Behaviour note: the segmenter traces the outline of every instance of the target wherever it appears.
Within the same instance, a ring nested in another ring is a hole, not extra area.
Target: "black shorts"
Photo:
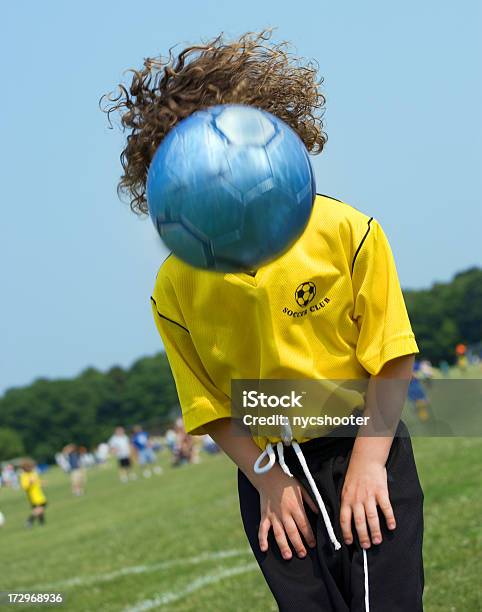
[[[124,457],[126,458],[120,458],[118,461],[119,467],[124,468],[129,468],[131,465],[131,459],[128,457]]]
[[[48,504],[46,503],[48,502],[45,502],[41,504],[31,504],[32,509],[41,508],[46,508]]]
[[[339,522],[341,492],[355,437],[330,437],[315,439],[300,445],[314,479],[321,494],[338,540],[342,545],[340,550],[335,551],[327,533],[321,514],[316,514],[306,507],[306,512],[318,544],[313,549],[307,548],[307,557],[299,559],[294,552],[291,560],[287,561],[282,558],[271,529],[268,538],[269,550],[261,553],[258,542],[258,531],[260,520],[259,494],[244,474],[238,471],[238,485],[241,513],[246,534],[254,554],[281,612],[300,610],[304,612],[363,612],[367,610],[393,612],[419,612],[423,610],[422,599],[424,581],[422,555],[423,513],[423,495],[416,470],[411,443],[406,427],[401,424],[392,445],[387,464],[389,494],[397,523],[395,531],[388,531],[382,514],[379,518],[384,541],[379,545],[372,545],[366,552],[366,571],[363,552],[357,540],[350,546],[344,545]],[[309,493],[311,490],[292,447],[285,447],[285,460],[294,476],[299,479]],[[369,601],[368,609],[365,602],[367,590]],[[368,576],[368,590],[364,587]]]

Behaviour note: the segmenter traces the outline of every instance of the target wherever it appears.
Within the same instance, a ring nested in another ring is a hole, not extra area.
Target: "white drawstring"
[[[268,443],[265,448],[265,449],[259,456],[254,465],[254,472],[258,474],[262,474],[268,472],[273,466],[276,460],[275,454],[270,443]],[[267,464],[261,467],[262,462],[266,456],[268,456],[268,460]]]
[[[285,444],[292,446],[310,486],[322,514],[326,530],[335,550],[339,550],[341,546],[335,535],[331,521],[320,493],[310,471],[300,446],[296,441],[292,439],[291,430],[289,426],[283,432],[283,439]],[[276,461],[276,457],[271,443],[269,441],[265,448],[256,461],[254,465],[254,469],[255,473],[260,474],[268,472],[273,466]],[[365,602],[365,612],[369,612],[369,592],[368,571],[367,552],[363,548],[363,561]],[[290,477],[294,477],[284,459],[283,442],[277,442],[277,450],[279,463],[284,473]],[[260,466],[265,457],[268,457],[268,461],[264,466]]]
[[[299,445],[296,441],[292,440],[291,444],[299,461],[320,509],[322,514],[326,529],[329,537],[335,549],[338,550],[342,547],[335,535],[331,521],[320,493],[309,469],[302,451]],[[260,474],[268,472],[273,466],[276,460],[275,454],[272,447],[272,443],[268,442],[265,449],[258,458],[254,465],[254,469],[255,473]],[[288,476],[293,477],[293,476],[285,462],[282,442],[277,442],[277,448],[280,467]],[[261,467],[260,465],[266,456],[268,456],[268,463]]]
[[[365,612],[369,612],[370,607],[369,604],[369,593],[368,572],[367,553],[366,549],[363,549],[363,559],[364,579],[365,601]]]
[[[312,476],[305,459],[300,446],[296,441],[292,441],[292,446],[302,467],[322,514],[329,537],[336,551],[342,547],[335,535],[331,521],[320,493]]]
[[[283,443],[278,441],[277,445],[277,449],[279,462],[280,466],[285,474],[292,478],[293,478],[293,475],[289,469],[285,461],[284,456]]]

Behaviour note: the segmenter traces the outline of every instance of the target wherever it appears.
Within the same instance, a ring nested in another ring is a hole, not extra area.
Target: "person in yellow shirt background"
[[[20,477],[20,484],[22,489],[26,492],[29,503],[30,502],[32,510],[26,522],[26,527],[31,528],[36,520],[42,527],[45,523],[45,509],[47,505],[47,499],[42,488],[42,483],[40,476],[35,468],[35,463],[29,459],[22,462],[21,466],[22,470]]]

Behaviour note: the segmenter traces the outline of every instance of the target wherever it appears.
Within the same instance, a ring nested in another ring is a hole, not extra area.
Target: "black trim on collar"
[[[345,203],[343,201],[328,195],[319,193],[317,191],[316,195],[330,199],[334,200],[341,203]]]

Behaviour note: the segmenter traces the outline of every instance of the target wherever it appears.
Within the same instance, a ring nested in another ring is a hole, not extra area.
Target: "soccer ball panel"
[[[186,188],[194,192],[198,189],[203,189],[210,181],[215,180],[217,176],[224,174],[229,168],[226,157],[226,144],[217,133],[213,130],[210,122],[206,121],[195,125],[196,138],[193,143],[193,135],[185,126],[177,139],[173,141],[166,155],[164,162],[170,173],[177,177],[178,182]],[[194,145],[194,142],[202,142],[202,147]]]
[[[289,191],[280,189],[277,184],[269,189],[260,193],[247,204],[245,222],[245,238],[260,242],[264,250],[278,252],[286,250],[293,243],[293,236],[298,236],[304,228],[307,220],[303,210],[298,207],[295,199]]]
[[[298,136],[288,127],[282,132],[282,138],[276,138],[271,141],[266,148],[274,179],[279,187],[284,190],[288,190],[295,196],[301,192],[305,191],[307,187],[311,192],[311,168],[309,160],[305,152],[305,148]],[[306,180],[309,175],[310,179]]]
[[[185,193],[182,199],[180,221],[194,232],[191,228],[195,227],[208,240],[219,238],[226,234],[230,234],[235,231],[242,232],[244,217],[244,207],[242,203],[223,183],[217,181],[212,189],[206,188],[193,193]],[[208,216],[205,212],[207,208],[211,211]]]
[[[195,236],[183,225],[179,223],[163,223],[158,227],[160,235],[167,247],[171,250],[180,258],[194,266],[199,266],[200,261],[204,267],[208,268],[213,266],[213,259],[209,249],[209,245],[205,243],[196,236]]]
[[[251,107],[235,106],[227,106],[214,120],[215,126],[226,138],[231,145],[250,146],[261,147],[266,145],[274,135],[276,130],[275,126],[268,116],[261,112],[253,113]]]
[[[222,175],[223,179],[228,183],[232,185],[240,195],[241,201],[245,201],[249,199],[249,195],[252,190],[256,190],[259,184],[267,180],[272,180],[272,169],[264,147],[263,146],[257,147],[252,146],[244,147],[237,147],[235,146],[226,148],[226,159],[228,168]],[[246,170],[250,168],[256,168],[256,172],[250,172]]]

